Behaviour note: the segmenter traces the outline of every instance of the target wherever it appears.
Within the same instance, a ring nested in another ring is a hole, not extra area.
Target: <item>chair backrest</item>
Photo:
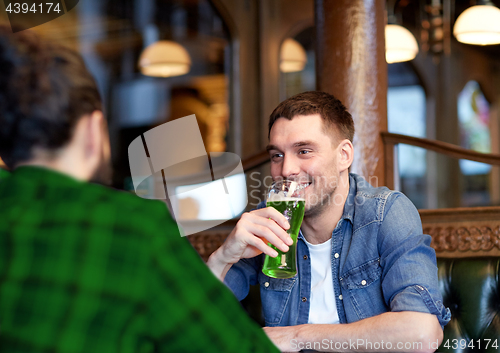
[[[452,316],[451,321],[445,326],[443,342],[438,350],[440,352],[470,352],[474,351],[491,352],[497,352],[500,347],[500,306],[499,277],[500,257],[480,257],[476,258],[444,258],[438,259],[438,268],[440,291],[442,292],[444,305],[450,308]]]
[[[449,209],[425,210],[419,210],[422,222],[424,233],[432,235],[432,241],[431,245],[436,251],[437,258],[454,258],[488,256],[500,256],[500,207],[494,207],[453,208]]]

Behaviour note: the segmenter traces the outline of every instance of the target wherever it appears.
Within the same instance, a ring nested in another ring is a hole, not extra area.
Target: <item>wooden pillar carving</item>
[[[380,131],[387,131],[387,65],[385,61],[385,1],[377,0],[315,0],[315,16],[317,35],[317,89],[333,94],[344,103],[354,119],[356,131],[354,140],[355,158],[351,170],[363,176],[374,186],[385,185],[384,166],[384,151]]]

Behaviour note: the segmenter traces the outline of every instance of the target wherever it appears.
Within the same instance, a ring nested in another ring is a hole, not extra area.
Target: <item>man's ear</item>
[[[338,149],[339,153],[339,158],[338,162],[339,172],[341,172],[348,169],[351,165],[353,161],[354,155],[354,150],[353,145],[351,141],[347,139],[344,139],[344,140],[340,142]]]
[[[84,156],[89,166],[91,166],[91,169],[96,169],[99,164],[101,158],[102,152],[102,147],[104,140],[103,131],[102,126],[104,117],[101,111],[96,110],[88,116],[86,126],[86,134],[85,143]]]

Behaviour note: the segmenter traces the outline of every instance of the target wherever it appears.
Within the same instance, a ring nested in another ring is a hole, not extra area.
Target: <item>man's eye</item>
[[[271,159],[274,160],[278,159],[283,157],[283,154],[281,153],[275,153],[271,154]]]
[[[307,154],[311,152],[312,151],[306,150],[302,150],[298,152],[300,153],[298,154]]]

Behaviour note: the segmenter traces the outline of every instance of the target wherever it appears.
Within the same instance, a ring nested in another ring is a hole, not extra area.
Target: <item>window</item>
[[[491,153],[490,118],[490,106],[476,81],[469,81],[460,93],[457,100],[458,108],[458,118],[460,137],[460,145],[465,148],[485,153]],[[461,198],[461,206],[472,206],[489,205],[491,201],[490,193],[491,165],[467,160],[460,160],[461,182],[462,187]]]
[[[402,134],[417,137],[426,137],[426,96],[424,90],[411,66],[408,63],[388,64],[389,72],[388,109],[388,131],[394,133]],[[398,164],[400,180],[400,188],[403,193],[410,198],[417,208],[425,208],[427,205],[427,197],[426,190],[427,180],[426,176],[427,168],[427,154],[424,149],[407,145],[399,145],[397,150],[398,154]]]

